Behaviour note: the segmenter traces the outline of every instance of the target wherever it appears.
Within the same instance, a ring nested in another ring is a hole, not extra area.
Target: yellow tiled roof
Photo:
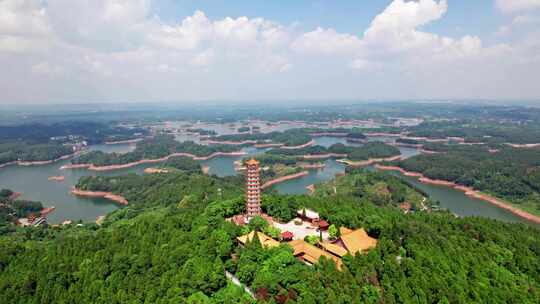
[[[363,228],[352,231],[352,230],[345,228],[340,228],[341,234],[341,239],[348,251],[353,255],[359,252],[363,252],[375,247],[377,244],[377,239],[370,237],[367,233]]]
[[[338,269],[341,269],[342,263],[341,259],[318,248],[302,240],[295,240],[288,243],[294,250],[294,256],[302,255],[302,258],[312,264],[318,263],[320,257],[323,256],[328,259],[330,259],[335,262]]]
[[[250,160],[246,161],[246,164],[249,165],[259,165],[259,161],[255,160],[257,159],[251,158]]]
[[[276,247],[280,245],[281,244],[277,241],[268,236],[263,233],[259,232],[251,231],[250,233],[237,237],[237,239],[241,244],[245,244],[249,241],[252,241],[255,234],[256,233],[258,237],[260,244],[264,247]]]
[[[328,242],[319,242],[320,246],[324,248],[327,251],[331,253],[340,257],[341,257],[345,256],[348,252],[346,249],[338,245]]]
[[[354,230],[349,229],[345,227],[341,227],[339,228],[340,234],[340,235],[344,235],[352,232]]]

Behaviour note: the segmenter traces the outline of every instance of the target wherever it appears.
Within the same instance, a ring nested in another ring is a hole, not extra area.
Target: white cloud
[[[31,69],[32,69],[32,73],[40,75],[55,76],[59,75],[64,72],[62,67],[57,66],[53,66],[48,62],[40,62],[40,63],[33,65]]]
[[[50,30],[48,20],[45,9],[36,0],[4,0],[0,2],[0,51],[18,52],[22,52],[34,50],[40,50],[48,46],[47,39],[50,34]]]
[[[453,38],[427,31],[425,26],[441,20],[450,8],[446,0],[393,1],[381,13],[374,17],[367,29],[358,29],[357,33],[339,32],[332,28],[315,27],[311,30],[302,30],[296,24],[284,25],[263,18],[233,17],[212,19],[200,10],[175,22],[165,22],[153,13],[151,0],[46,0],[0,0],[0,67],[0,90],[13,100],[34,101],[40,98],[57,101],[78,99],[91,100],[183,100],[187,99],[354,98],[475,97],[535,96],[540,97],[540,93],[531,79],[539,78],[540,67],[538,37],[532,33],[521,40],[513,39],[513,28],[518,25],[532,25],[536,19],[529,13],[516,15],[503,37],[513,42],[486,46],[479,37],[468,35]]]
[[[348,53],[356,51],[361,47],[361,42],[359,38],[353,35],[338,33],[333,29],[324,29],[319,27],[313,31],[305,33],[296,39],[292,45],[293,49],[299,52],[314,53],[323,53],[327,54],[340,53]]]
[[[394,55],[399,53],[406,58],[408,56],[418,57],[421,56],[424,60],[428,60],[433,57],[440,58],[446,57],[463,56],[476,53],[481,47],[481,41],[479,37],[465,36],[459,39],[455,39],[419,30],[418,28],[440,19],[445,15],[448,9],[447,1],[443,0],[438,1],[432,0],[406,1],[400,0],[395,0],[380,14],[376,16],[368,29],[364,32],[364,40],[368,48],[371,53],[386,52]]]
[[[193,59],[191,61],[192,65],[202,67],[210,65],[214,58],[214,52],[211,48],[200,53],[195,55]]]
[[[512,21],[512,24],[517,25],[521,25],[534,23],[538,21],[537,18],[532,17],[534,16],[527,15],[517,15],[519,16],[515,16]]]
[[[68,43],[83,47],[105,51],[116,51],[139,47],[144,41],[144,35],[152,26],[152,22],[150,10],[150,0],[47,0],[46,9],[52,27],[57,35],[63,40]]]
[[[512,18],[511,22],[504,25],[500,26],[496,33],[498,35],[503,36],[507,36],[519,30],[526,30],[532,26],[534,26],[539,21],[537,17],[530,15],[518,15]]]
[[[179,25],[173,25],[161,24],[152,32],[148,35],[148,39],[150,42],[154,42],[159,46],[169,47],[179,50],[192,50],[197,48],[203,40],[208,39],[212,36],[213,29],[211,22],[202,11],[196,11],[192,16],[188,16]]]
[[[503,12],[508,13],[513,13],[521,11],[527,11],[536,9],[540,8],[540,0],[496,0],[496,4],[497,8]]]
[[[439,2],[431,0],[409,1],[399,0],[395,0],[380,14],[373,20],[370,27],[366,32],[366,36],[375,35],[378,33],[395,32],[399,32],[405,30],[411,30],[439,19],[447,12],[448,6],[446,0],[440,0]]]

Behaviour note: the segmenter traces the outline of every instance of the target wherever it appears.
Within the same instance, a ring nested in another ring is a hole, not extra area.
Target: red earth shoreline
[[[343,163],[353,167],[360,167],[372,165],[376,163],[382,162],[385,161],[393,161],[398,160],[402,158],[402,155],[398,155],[396,156],[384,158],[371,158],[367,160],[363,161],[353,161],[345,159],[337,160],[337,162]]]
[[[0,165],[0,168],[6,167],[12,165],[27,166],[42,165],[51,164],[59,161],[68,159],[73,157],[79,154],[81,152],[76,152],[74,153],[62,156],[58,158],[52,160],[42,161],[16,161],[10,162],[3,164]]]
[[[290,150],[306,148],[315,144],[315,143],[314,139],[304,144],[296,146],[285,146],[285,144],[279,143],[267,143],[257,144],[257,141],[252,140],[240,141],[223,141],[209,140],[204,141],[209,144],[220,145],[232,145],[236,146],[243,145],[252,145],[256,148],[272,148],[270,147],[277,148],[288,149]]]
[[[506,143],[506,145],[508,145],[514,148],[535,148],[540,147],[540,143],[526,144],[518,144]]]
[[[135,138],[137,139],[124,140],[120,141],[104,142],[106,145],[110,145],[123,144],[136,143],[141,141],[145,139],[143,138]]]
[[[347,154],[329,153],[326,154],[308,154],[301,156],[305,159],[311,160],[316,159],[338,158],[348,157],[347,156]]]
[[[128,205],[128,201],[122,196],[114,194],[110,192],[96,191],[88,191],[80,190],[74,187],[73,187],[71,191],[72,194],[76,196],[88,197],[95,198],[103,198],[117,203],[124,206]]]
[[[450,187],[463,192],[468,196],[485,201],[502,209],[507,210],[516,215],[522,218],[537,224],[540,224],[540,217],[527,212],[523,210],[517,208],[501,200],[489,195],[481,193],[478,191],[466,186],[459,185],[453,182],[442,180],[436,180],[425,177],[423,174],[416,172],[410,172],[403,169],[399,167],[393,166],[388,166],[376,165],[375,168],[382,170],[394,171],[398,171],[402,173],[407,176],[419,177],[419,181],[423,183]]]
[[[216,152],[204,157],[199,157],[192,154],[186,153],[174,153],[165,157],[157,159],[145,159],[130,163],[118,165],[96,166],[92,164],[74,164],[62,166],[61,169],[80,169],[84,168],[93,171],[109,171],[121,169],[129,168],[143,164],[152,163],[156,163],[163,162],[173,157],[189,157],[195,160],[207,160],[217,156],[233,156],[231,157],[247,155],[245,152]]]
[[[288,175],[271,180],[265,183],[261,186],[261,189],[265,189],[272,186],[286,181],[296,179],[307,175],[310,173],[307,171],[303,171],[295,174]]]
[[[350,134],[349,133],[341,132],[334,132],[336,133],[330,132],[320,132],[318,133],[310,133],[310,136],[315,137],[346,137]]]

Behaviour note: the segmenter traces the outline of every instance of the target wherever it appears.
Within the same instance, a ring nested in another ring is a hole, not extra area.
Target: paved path
[[[251,290],[251,289],[241,283],[239,279],[231,273],[227,271],[225,271],[225,274],[227,278],[228,279],[235,285],[243,288],[246,293],[248,293],[251,297],[255,299],[254,293]]]

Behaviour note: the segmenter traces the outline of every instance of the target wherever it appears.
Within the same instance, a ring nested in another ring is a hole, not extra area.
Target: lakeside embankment
[[[307,171],[303,171],[301,172],[277,178],[269,181],[265,183],[261,186],[261,189],[265,189],[272,186],[286,181],[295,179],[303,177],[308,175],[310,173]]]
[[[540,147],[540,143],[522,144],[517,144],[507,143],[505,144],[514,148],[535,148]]]
[[[405,135],[402,133],[395,133],[377,132],[368,132],[363,134],[368,137],[401,137]]]
[[[421,148],[423,149],[419,149],[419,152],[422,154],[429,154],[427,155],[435,154],[439,154],[444,152],[432,151],[433,150],[428,150]]]
[[[400,160],[402,158],[401,154],[396,156],[385,158],[371,158],[367,160],[363,161],[353,161],[346,159],[335,160],[338,162],[346,164],[353,167],[360,167],[369,166],[380,162]]]
[[[128,205],[128,201],[122,196],[114,194],[110,192],[96,191],[87,191],[78,189],[74,187],[70,190],[72,194],[78,196],[94,198],[103,198],[117,203],[121,205]]]
[[[420,182],[428,184],[450,187],[457,190],[464,192],[467,196],[485,201],[502,209],[507,210],[516,215],[533,223],[540,224],[540,217],[520,209],[511,205],[511,203],[483,193],[472,188],[457,184],[453,182],[442,180],[431,179],[418,172],[413,172],[407,171],[402,168],[395,166],[374,165],[377,169],[387,171],[398,171],[407,176],[418,177]]]
[[[246,155],[248,153],[241,151],[236,152],[216,152],[204,157],[200,157],[189,153],[174,153],[162,158],[156,159],[145,159],[130,163],[117,165],[97,166],[93,164],[74,164],[62,166],[60,169],[62,170],[67,169],[87,169],[93,171],[109,171],[122,169],[129,168],[143,164],[164,162],[173,157],[189,157],[195,160],[208,160],[215,157],[220,156],[229,156],[233,157],[242,156]]]
[[[136,143],[141,141],[145,139],[143,138],[138,138],[134,139],[118,141],[105,141],[104,143],[107,145],[126,144]]]
[[[80,151],[74,153],[62,156],[58,158],[52,160],[42,161],[14,161],[2,164],[0,164],[0,168],[3,168],[11,165],[30,166],[36,166],[50,164],[71,158],[80,154],[81,153]]]
[[[11,161],[13,162],[9,162],[2,164],[0,164],[0,168],[7,167],[7,166],[14,165],[18,163],[18,161]]]
[[[342,137],[346,137],[350,134],[349,133],[341,132],[320,132],[318,133],[310,133],[310,136],[315,137],[336,137],[340,138]]]
[[[387,143],[387,144],[392,146],[401,147],[412,148],[419,149],[423,147],[423,144],[411,144],[396,142],[394,143]]]
[[[263,144],[255,144],[254,147],[259,149],[270,148],[278,148],[283,146],[283,144],[277,143],[265,143]]]
[[[49,207],[44,208],[40,211],[40,215],[43,217],[45,217],[49,214],[56,210],[56,207],[54,206]]]
[[[250,145],[254,145],[258,142],[254,140],[238,141],[221,141],[213,140],[207,139],[209,140],[205,140],[205,143],[213,145],[231,145],[235,146]]]
[[[281,149],[291,150],[300,149],[306,148],[312,146],[316,144],[316,141],[312,139],[308,142],[304,144],[295,146],[282,146]]]
[[[311,160],[323,159],[334,158],[343,158],[349,156],[346,154],[331,153],[328,153],[324,154],[308,154],[301,156],[304,158],[302,159]]]
[[[258,142],[253,140],[239,141],[223,141],[209,140],[205,140],[206,144],[221,145],[231,145],[235,146],[252,145],[256,148],[278,148],[291,150],[304,148],[309,147],[315,144],[315,140],[312,140],[304,144],[295,146],[287,146],[282,143],[256,143]]]

